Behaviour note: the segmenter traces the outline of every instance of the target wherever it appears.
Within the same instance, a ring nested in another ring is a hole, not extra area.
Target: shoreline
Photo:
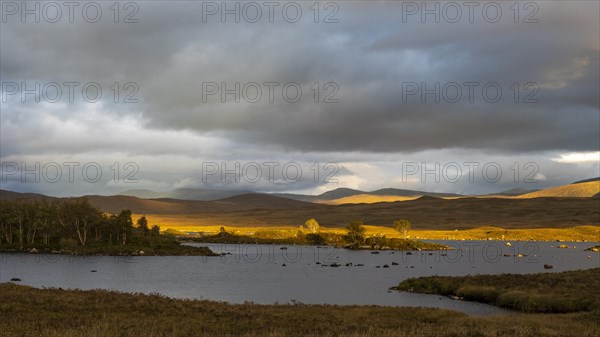
[[[151,256],[201,256],[216,257],[224,255],[226,253],[217,253],[211,250],[210,247],[196,247],[185,244],[201,244],[212,245],[224,244],[233,245],[237,244],[248,245],[266,245],[283,246],[282,249],[286,246],[302,246],[339,248],[356,251],[371,251],[375,252],[384,251],[412,252],[417,251],[431,252],[456,250],[457,248],[441,244],[439,248],[420,248],[402,249],[386,247],[374,248],[367,246],[354,247],[331,244],[316,244],[304,243],[282,242],[277,239],[270,240],[266,239],[262,239],[254,242],[218,241],[207,241],[191,240],[183,236],[180,241],[183,252],[171,252],[147,253],[142,249],[137,252],[89,252],[47,249],[38,249],[34,247],[37,251],[27,248],[22,250],[16,249],[6,249],[0,246],[0,253],[6,254],[49,255],[80,256],[111,256],[128,257]],[[438,241],[478,241],[487,242],[506,243],[511,240],[513,243],[528,242],[550,242],[583,243],[600,243],[600,238],[598,241],[554,240],[520,240],[498,239],[437,239],[419,238],[419,240]],[[591,252],[596,252],[600,251],[600,244],[583,250]],[[574,247],[556,247],[562,249],[577,249]]]
[[[137,248],[130,250],[102,250],[102,248],[98,251],[93,250],[88,252],[86,249],[68,250],[61,248],[29,247],[23,249],[13,248],[8,248],[0,247],[0,253],[13,254],[44,255],[43,254],[53,255],[76,256],[113,256],[128,257],[151,256],[220,256],[220,254],[214,252],[207,247],[197,247],[182,245],[180,245],[175,248],[171,247],[167,249],[157,251],[151,248]]]
[[[534,241],[547,242],[600,242],[600,226],[592,225],[557,228],[521,228],[515,229],[511,228],[489,227],[484,226],[475,228],[453,229],[412,229],[406,239],[415,240],[474,241],[503,241],[526,242]],[[296,239],[297,228],[291,226],[275,227],[236,227],[223,227],[230,233],[236,236],[247,237],[255,243],[273,243],[292,244]],[[180,226],[171,224],[166,227],[169,232],[185,240],[194,239],[201,240],[207,237],[214,237],[218,232],[219,227],[211,226]],[[400,235],[391,228],[366,225],[366,236],[374,238],[381,237],[392,239],[400,239]],[[334,236],[346,234],[342,227],[321,227],[320,234]],[[258,237],[256,233],[262,233]]]

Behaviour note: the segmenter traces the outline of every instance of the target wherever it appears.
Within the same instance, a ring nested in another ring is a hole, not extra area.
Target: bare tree
[[[408,235],[408,233],[411,228],[411,224],[408,220],[402,219],[401,219],[394,221],[393,226],[393,227],[396,231],[400,233],[400,235],[406,238]]]

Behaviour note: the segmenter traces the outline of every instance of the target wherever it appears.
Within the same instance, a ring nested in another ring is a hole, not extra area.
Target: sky
[[[471,2],[447,2],[367,1],[223,2],[178,1],[86,2],[14,2],[2,2],[0,30],[0,79],[1,85],[0,152],[2,189],[58,195],[113,194],[132,189],[167,191],[179,188],[198,188],[317,194],[343,186],[369,191],[387,187],[468,194],[486,194],[514,188],[539,189],[600,176],[600,4],[596,1]]]

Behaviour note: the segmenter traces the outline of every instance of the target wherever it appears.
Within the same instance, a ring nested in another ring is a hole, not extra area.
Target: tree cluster
[[[76,198],[57,201],[35,200],[0,200],[0,243],[6,243],[10,245],[17,245],[21,249],[26,245],[40,244],[42,245],[59,244],[65,240],[75,242],[81,246],[86,246],[92,241],[124,246],[133,235],[154,236],[159,235],[159,227],[148,228],[148,224],[144,216],[138,220],[138,227],[134,227],[130,210],[124,210],[117,214],[104,213],[92,206],[86,198]]]
[[[362,221],[354,221],[344,228],[347,230],[347,234],[344,236],[344,240],[348,243],[354,245],[361,245],[365,243],[365,232],[366,232],[364,224]],[[407,236],[411,228],[411,224],[410,221],[403,219],[399,219],[394,221],[392,226],[396,231],[400,233],[403,238],[409,237]],[[374,245],[382,244],[376,240],[377,238],[372,238],[370,244]],[[381,238],[379,241],[385,241],[385,238]]]

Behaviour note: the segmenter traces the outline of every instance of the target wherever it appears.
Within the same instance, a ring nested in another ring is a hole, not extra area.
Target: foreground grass
[[[506,308],[525,312],[548,313],[562,313],[584,311],[593,312],[600,319],[600,268],[586,270],[525,275],[510,274],[492,275],[481,275],[457,277],[435,276],[414,278],[403,281],[395,289],[409,291],[457,296],[469,300],[491,304]]]
[[[566,314],[556,315],[518,314],[494,317],[469,317],[460,313],[437,309],[380,307],[371,306],[289,305],[265,305],[245,304],[237,305],[206,301],[177,300],[155,295],[128,294],[104,291],[86,291],[51,289],[38,289],[5,283],[0,285],[0,329],[2,336],[86,337],[91,336],[111,337],[116,336],[154,337],[163,336],[177,337],[182,336],[268,336],[272,337],[287,336],[408,337],[491,337],[598,336],[600,331],[594,317],[587,314]]]

